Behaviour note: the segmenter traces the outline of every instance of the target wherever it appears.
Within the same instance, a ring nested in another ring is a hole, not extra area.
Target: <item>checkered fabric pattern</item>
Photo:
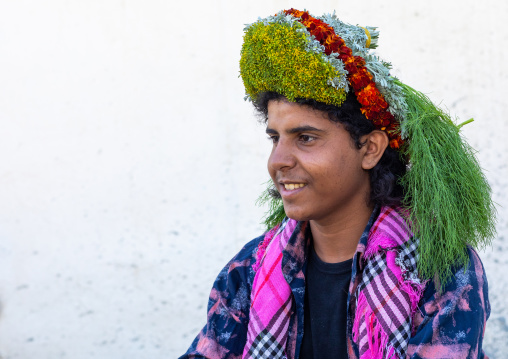
[[[251,319],[248,333],[247,335],[248,351],[244,353],[244,358],[254,358],[258,359],[271,358],[282,358],[284,355],[285,346],[287,339],[287,331],[290,316],[288,314],[291,309],[291,298],[287,298],[286,302],[278,309],[266,326],[261,319],[256,309],[251,308]]]
[[[293,220],[288,220],[283,227],[268,245],[260,267],[253,283],[252,300],[250,311],[250,320],[247,335],[247,343],[242,357],[247,359],[270,358],[282,358],[286,345],[292,301],[291,291],[280,269],[282,264],[282,254],[281,249],[287,245],[289,239],[293,233],[298,222]]]
[[[408,294],[400,288],[399,281],[396,275],[387,264],[387,252],[383,251],[368,260],[364,270],[364,275],[358,287],[358,292],[364,292],[367,301],[383,331],[388,334],[389,341],[389,347],[393,347],[397,353],[405,353],[407,349],[409,340],[411,336],[411,317],[410,300]],[[398,253],[395,261],[404,263],[405,267],[401,268],[403,275],[407,275],[408,280],[412,274],[417,278],[416,265],[416,257],[417,241],[410,240],[406,245],[401,245],[390,250]],[[369,349],[369,338],[367,334],[367,327],[368,323],[365,320],[361,322],[359,330],[360,334],[359,349],[361,354],[365,352]]]
[[[419,257],[417,252],[418,244],[418,239],[413,237],[405,244],[407,245],[402,247],[399,251],[395,262],[401,269],[404,280],[413,282],[414,283],[421,284],[420,278],[418,277],[417,264]]]
[[[248,354],[252,358],[265,359],[278,358],[282,358],[284,354],[284,348],[276,339],[272,334],[265,329],[257,336],[249,350]]]

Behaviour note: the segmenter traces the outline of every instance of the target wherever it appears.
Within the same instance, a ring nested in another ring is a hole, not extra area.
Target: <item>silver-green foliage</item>
[[[343,39],[348,47],[351,48],[353,55],[362,57],[366,62],[365,66],[372,75],[377,87],[389,105],[388,110],[396,118],[399,123],[403,123],[407,108],[401,86],[397,86],[396,79],[390,75],[391,64],[379,58],[372,50],[376,48],[379,37],[379,31],[374,27],[366,26],[365,28],[369,31],[371,38],[370,46],[366,47],[367,36],[364,28],[348,24],[341,21],[336,17],[335,13],[331,14],[325,14],[319,18],[328,24],[334,29],[335,33]],[[401,135],[404,139],[406,134],[402,131]]]

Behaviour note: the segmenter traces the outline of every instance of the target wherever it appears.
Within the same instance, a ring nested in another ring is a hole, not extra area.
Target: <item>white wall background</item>
[[[244,25],[288,7],[306,8],[316,15],[336,9],[341,19],[354,24],[379,26],[381,32],[379,53],[395,65],[394,73],[405,82],[441,101],[463,120],[473,117],[477,120],[462,130],[475,148],[490,181],[499,210],[498,236],[492,248],[481,254],[489,277],[492,314],[487,327],[485,348],[492,358],[503,359],[508,349],[508,203],[507,86],[508,2],[495,0],[359,1],[248,1],[86,0],[0,0],[0,243],[0,357],[5,359],[106,358],[174,358],[184,352],[205,321],[208,291],[221,267],[250,239],[262,233],[259,223],[263,210],[253,205],[267,178],[265,163],[270,146],[248,103],[244,102],[238,64]]]

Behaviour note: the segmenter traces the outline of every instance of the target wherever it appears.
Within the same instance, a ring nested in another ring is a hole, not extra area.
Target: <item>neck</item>
[[[314,247],[317,255],[323,262],[332,263],[337,263],[351,259],[356,251],[358,243],[371,215],[374,207],[369,205],[359,206],[359,207],[344,214],[334,221],[310,221],[311,230],[314,242]]]

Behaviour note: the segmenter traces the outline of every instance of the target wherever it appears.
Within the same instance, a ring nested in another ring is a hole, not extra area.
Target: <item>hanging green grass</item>
[[[275,188],[272,181],[270,179],[267,183],[267,188],[260,196],[255,203],[259,206],[263,206],[268,204],[268,209],[263,220],[267,230],[272,228],[279,224],[283,221],[286,216],[282,200],[279,194]]]
[[[406,85],[397,82],[403,89],[408,110],[402,130],[407,136],[408,143],[403,150],[409,161],[409,170],[401,180],[405,191],[404,206],[409,209],[409,220],[415,236],[420,239],[418,270],[423,278],[429,279],[437,275],[442,288],[453,274],[453,268],[458,265],[467,267],[469,258],[465,249],[468,244],[478,249],[489,245],[495,234],[495,208],[491,199],[491,189],[475,157],[475,152],[461,137],[459,130],[462,125],[456,126],[448,114],[434,105],[428,97]]]

